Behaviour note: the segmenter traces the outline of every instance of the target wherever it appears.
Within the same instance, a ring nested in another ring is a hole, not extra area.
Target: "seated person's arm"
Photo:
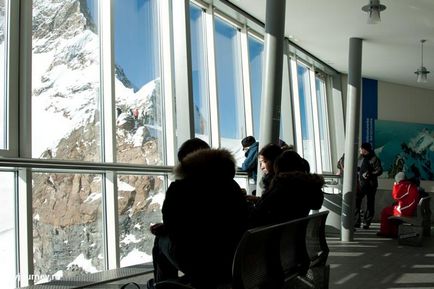
[[[163,223],[157,223],[150,226],[150,230],[152,234],[158,236],[165,235],[167,233],[165,227]]]

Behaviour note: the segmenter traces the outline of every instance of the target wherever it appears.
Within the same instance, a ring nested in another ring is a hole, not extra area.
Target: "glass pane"
[[[121,267],[144,263],[152,261],[152,252],[154,237],[149,230],[151,224],[162,222],[161,208],[165,197],[165,184],[163,176],[148,176],[122,175],[118,177],[118,199],[120,246],[120,261]]]
[[[324,80],[320,79],[321,78],[316,78],[315,83],[316,81],[316,93],[317,97],[318,113],[320,141],[321,152],[322,160],[322,168],[323,172],[332,172],[331,162],[330,149],[329,135],[327,114],[326,93],[326,86]]]
[[[208,79],[206,59],[206,50],[207,52],[206,38],[204,33],[205,29],[205,20],[203,16],[203,10],[195,5],[190,4],[190,22],[191,36],[192,70],[193,85],[194,107],[194,114],[195,132],[196,136],[204,140],[209,143],[210,141],[210,124],[208,83],[207,79]]]
[[[18,276],[16,275],[15,246],[15,200],[14,196],[15,192],[14,179],[14,173],[8,172],[0,172],[0,201],[2,205],[0,212],[0,259],[3,265],[0,266],[0,277],[2,281],[2,288],[13,288],[17,287]]]
[[[259,137],[260,117],[260,109],[262,89],[262,80],[263,62],[263,58],[264,44],[253,37],[249,35],[248,40],[249,53],[250,73],[250,81],[252,102],[253,110],[253,121],[254,135],[257,139]]]
[[[75,1],[39,0],[33,1],[32,78],[32,157],[87,161],[100,161],[100,119],[99,110],[100,70],[99,38],[96,22],[93,16],[96,12],[97,0]]]
[[[54,173],[34,173],[32,194],[33,198],[33,254],[35,275],[39,277],[34,283],[44,283],[53,279],[60,279],[73,277],[79,275],[98,272],[104,270],[104,257],[102,211],[101,175]]]
[[[312,105],[310,85],[309,76],[309,70],[305,66],[298,64],[297,67],[297,73],[298,89],[300,106],[301,124],[302,128],[303,152],[303,157],[309,162],[312,171],[315,171],[315,158],[314,135],[313,118],[312,109]]]
[[[241,139],[245,134],[245,122],[244,115],[243,94],[241,76],[241,68],[240,45],[238,30],[234,27],[225,22],[219,18],[215,16],[215,35],[216,57],[217,82],[219,109],[219,120],[221,139],[221,146],[231,149],[239,149]]]
[[[158,7],[158,0],[146,0],[142,1],[130,0],[115,0],[115,52],[116,76],[115,83],[117,119],[116,123],[117,129],[117,158],[119,162],[130,163],[139,163],[153,165],[163,164],[164,145],[163,138],[162,107],[162,98],[160,86],[160,47]]]
[[[7,66],[6,47],[7,43],[6,42],[7,38],[6,37],[6,19],[7,12],[6,11],[5,0],[0,0],[0,150],[7,149],[7,128],[8,124],[7,117],[7,103],[6,86],[5,88],[6,80],[6,70]]]

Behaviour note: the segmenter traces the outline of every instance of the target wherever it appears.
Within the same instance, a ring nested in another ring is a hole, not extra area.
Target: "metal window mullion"
[[[194,107],[192,81],[191,41],[190,33],[189,4],[189,0],[177,0],[172,1],[173,37],[173,44],[176,48],[174,52],[175,81],[176,115],[176,129],[178,147],[185,141],[194,137],[195,133],[194,124]]]
[[[19,81],[18,85],[19,97],[19,121],[18,132],[19,136],[18,151],[18,157],[31,158],[31,135],[31,120],[32,74],[32,5],[31,1],[21,1],[14,4],[19,6],[19,69]],[[17,191],[18,208],[18,243],[19,265],[20,286],[28,286],[33,284],[33,280],[27,277],[34,274],[33,251],[32,203],[32,175],[30,169],[22,169],[18,171]],[[10,19],[17,23],[18,19]],[[11,6],[11,8],[18,9],[18,7]]]
[[[252,101],[250,73],[249,49],[248,42],[248,37],[247,28],[245,25],[241,30],[240,36],[241,50],[242,77],[244,96],[244,112],[246,128],[245,134],[249,135],[254,135],[253,124]]]
[[[18,172],[16,187],[18,194],[16,205],[18,206],[18,239],[19,271],[17,276],[19,276],[20,287],[29,286],[34,284],[34,279],[29,277],[34,274],[33,251],[33,240],[32,211],[32,190],[31,186],[32,180],[32,176],[31,169],[20,169]]]
[[[161,91],[164,96],[163,109],[162,111],[164,120],[165,128],[166,165],[174,166],[175,162],[176,150],[175,112],[174,108],[175,98],[173,97],[175,93],[173,56],[172,52],[175,48],[172,41],[172,17],[171,0],[162,0],[159,2],[160,8],[160,15],[159,19],[167,19],[167,21],[160,21],[161,29],[161,53],[162,73],[161,78],[162,80]]]
[[[319,121],[318,104],[316,92],[316,85],[315,72],[312,67],[309,70],[311,96],[312,112],[313,121],[314,137],[315,160],[315,166],[314,171],[318,173],[322,173],[322,164],[321,147],[319,127]]]
[[[301,122],[300,103],[300,99],[298,85],[297,62],[291,58],[290,62],[290,66],[292,86],[293,113],[294,117],[295,137],[295,144],[298,152],[303,156],[303,150],[302,127]]]
[[[223,21],[228,24],[237,29],[242,29],[245,25],[242,23],[221,10],[217,9],[219,8],[214,8],[214,16],[218,17]]]
[[[7,38],[5,44],[6,53],[4,54],[7,66],[5,70],[5,91],[0,93],[5,93],[7,104],[7,142],[7,150],[1,150],[2,157],[9,156],[18,157],[18,150],[19,118],[20,117],[18,101],[19,97],[19,68],[20,52],[19,48],[20,22],[20,18],[19,1],[5,1],[6,7],[6,32]],[[21,273],[25,276],[33,272],[33,252],[32,227],[29,223],[32,215],[28,213],[32,206],[27,202],[28,196],[32,195],[26,191],[20,195],[18,189],[18,173],[15,171],[14,200],[14,256],[13,265],[16,276]],[[14,282],[16,287],[29,285],[27,280],[22,283],[20,278]],[[21,211],[19,196],[25,197],[20,202],[26,201]],[[26,190],[31,186],[25,186]],[[24,251],[24,255],[19,253]],[[23,260],[19,259],[23,256]],[[20,264],[25,266],[20,267]]]
[[[100,37],[100,46],[101,60],[100,64],[101,70],[101,87],[102,117],[103,121],[101,122],[102,130],[102,156],[103,162],[116,162],[116,144],[115,111],[115,90],[114,57],[114,0],[103,0],[99,1]],[[118,211],[117,182],[117,174],[114,170],[103,174],[102,191],[106,195],[103,195],[103,213],[104,235],[105,261],[106,269],[115,269],[120,267]]]
[[[293,115],[291,99],[291,89],[290,58],[288,54],[284,54],[283,72],[282,83],[282,89],[281,122],[282,134],[281,138],[287,143],[290,144],[294,144],[294,134],[293,119]]]
[[[205,14],[206,32],[207,41],[208,71],[208,75],[210,106],[211,137],[211,147],[220,147],[219,117],[218,119],[219,112],[218,105],[218,93],[216,67],[216,52],[214,32],[214,20],[213,9],[207,9]]]
[[[328,88],[330,82],[328,81],[330,77],[326,77],[326,78],[323,85],[323,94],[324,92],[323,99],[324,106],[323,108],[325,111],[325,116],[326,116],[324,120],[324,133],[323,131],[324,137],[324,143],[326,144],[326,148],[325,148],[328,152],[329,158],[326,160],[331,169],[332,165],[331,152],[330,133],[330,130],[329,119],[331,116],[329,115],[328,102],[329,89]],[[331,170],[326,172],[331,174],[334,172]]]
[[[336,163],[340,157],[344,152],[344,146],[345,134],[344,112],[343,107],[342,101],[343,95],[342,96],[341,76],[339,75],[329,76],[329,86],[327,90],[327,100],[329,116],[328,117],[329,122],[330,140],[330,148],[332,155],[332,164]]]
[[[20,27],[19,22],[20,20],[19,1],[5,1],[6,14],[5,25],[6,32],[5,51],[5,55],[4,53],[6,67],[1,67],[5,73],[5,90],[0,93],[4,94],[6,98],[5,100],[6,118],[7,130],[6,134],[7,146],[5,150],[1,149],[0,152],[1,156],[8,157],[15,157],[18,155],[19,123],[19,107],[18,103],[19,95],[19,76],[20,56],[19,43]]]

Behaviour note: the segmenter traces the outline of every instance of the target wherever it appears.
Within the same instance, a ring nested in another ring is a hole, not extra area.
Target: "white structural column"
[[[347,98],[345,151],[345,161],[343,185],[342,193],[343,195],[342,204],[341,237],[341,241],[352,241],[353,237],[355,202],[357,175],[356,171],[359,142],[360,108],[361,106],[361,85],[362,81],[361,76],[362,54],[362,39],[358,38],[350,38],[349,47],[349,60],[348,79]]]
[[[268,0],[266,4],[266,13],[265,36],[263,80],[261,100],[260,121],[259,150],[265,145],[272,142],[277,142],[279,138],[281,105],[282,83],[284,44],[285,5],[287,0]],[[257,189],[257,195],[261,196],[261,189],[258,182]],[[258,170],[258,180],[262,177],[261,170]]]
[[[285,6],[286,0],[268,0],[266,4],[265,42],[263,80],[263,86],[261,100],[261,111],[260,122],[261,124],[259,142],[260,140],[260,148],[269,143],[278,141],[279,138],[280,124],[282,82],[283,56],[284,52],[284,35],[285,13]]]

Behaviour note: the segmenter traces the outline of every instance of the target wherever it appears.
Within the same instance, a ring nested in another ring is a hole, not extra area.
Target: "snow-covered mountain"
[[[100,69],[99,38],[85,0],[33,0],[32,133],[33,157],[86,161],[100,161]],[[102,251],[102,209],[101,176],[92,174],[34,173],[33,178],[33,226],[35,274],[67,277],[92,272],[103,269]],[[157,165],[163,163],[158,143],[162,129],[161,125],[160,80],[156,79],[140,88],[135,88],[118,63],[115,68],[115,85],[117,116],[117,159],[122,162]],[[163,180],[157,176],[121,176],[119,178],[119,210],[121,258],[121,265],[150,261],[153,238],[148,229],[149,224],[161,221],[160,209],[163,191]]]

